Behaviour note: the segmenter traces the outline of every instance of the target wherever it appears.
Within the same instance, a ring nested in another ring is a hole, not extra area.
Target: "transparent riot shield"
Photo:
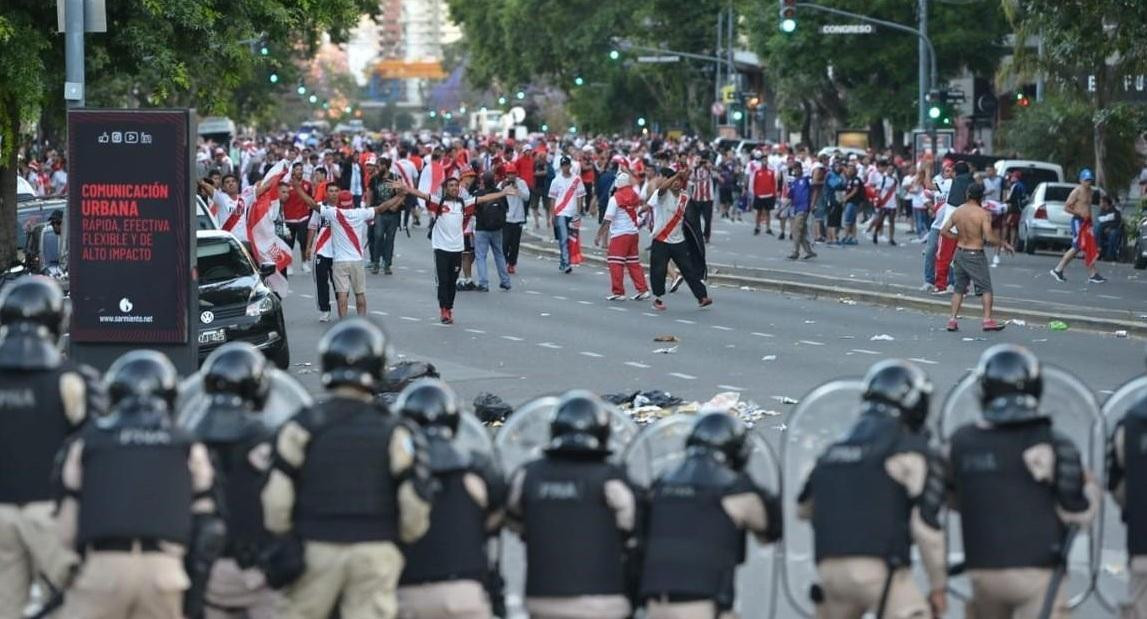
[[[312,397],[295,379],[285,372],[275,368],[266,368],[266,373],[270,386],[266,404],[260,418],[268,428],[275,429],[299,411],[313,403]],[[203,387],[203,375],[201,371],[193,374],[182,382],[176,405],[177,414],[177,423],[183,428],[195,428],[205,414],[210,400]]]
[[[645,427],[629,445],[624,453],[623,460],[631,482],[642,488],[648,489],[655,480],[682,462],[685,454],[685,441],[698,417],[693,415],[673,415]],[[761,545],[750,534],[746,560],[737,571],[737,597],[734,610],[739,617],[766,617],[765,611],[776,599],[777,554],[772,546]],[[780,485],[780,465],[774,450],[756,430],[747,435],[753,447],[746,471],[757,484],[775,493]]]
[[[1126,528],[1122,520],[1120,508],[1106,491],[1106,471],[1096,471],[1097,476],[1104,479],[1104,504],[1098,520],[1100,542],[1097,569],[1096,591],[1101,602],[1114,613],[1118,605],[1128,601],[1128,564]],[[1121,387],[1107,399],[1102,408],[1105,430],[1104,435],[1109,441],[1118,424],[1132,407],[1147,397],[1147,375],[1132,380]]]
[[[498,431],[494,439],[495,449],[502,469],[508,477],[524,464],[542,456],[544,450],[550,439],[550,424],[560,400],[558,396],[543,396],[527,403],[516,410]],[[525,579],[525,549],[519,537],[511,531],[504,531],[502,536],[501,559],[502,573],[505,580],[505,598],[508,617],[516,619],[527,618],[524,601]],[[619,463],[626,446],[638,433],[637,424],[619,409],[607,403],[611,421],[610,448],[612,461]]]
[[[1043,381],[1041,412],[1052,418],[1054,429],[1075,441],[1085,467],[1096,475],[1101,469],[1104,455],[1103,422],[1095,396],[1085,384],[1067,370],[1045,364],[1042,369]],[[1092,588],[1098,554],[1096,545],[1098,526],[1094,522],[1089,528],[1080,530],[1073,543],[1068,563],[1066,590],[1071,608],[1076,608],[1084,601]],[[980,421],[980,408],[978,380],[974,373],[969,372],[953,388],[945,399],[938,423],[939,436],[946,445],[953,433],[962,426]],[[964,560],[958,511],[948,510],[945,526],[950,566],[962,565]],[[957,577],[950,581],[949,590],[958,597],[965,600],[970,594],[970,586],[965,577]]]
[[[496,457],[493,440],[487,427],[471,412],[466,411],[461,414],[458,430],[453,442],[457,446],[469,453],[494,461]]]
[[[812,528],[810,523],[797,517],[798,497],[810,472],[827,446],[845,436],[857,418],[864,386],[860,379],[840,379],[821,385],[804,397],[788,417],[781,449],[783,477],[782,494],[784,517],[784,538],[782,547],[784,586],[785,594],[793,608],[806,617],[814,616],[814,606],[810,598],[810,588],[818,579],[815,563]]]

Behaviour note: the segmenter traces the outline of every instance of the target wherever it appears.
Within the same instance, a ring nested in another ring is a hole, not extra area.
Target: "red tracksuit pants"
[[[642,293],[648,290],[642,266],[639,257],[639,234],[628,234],[610,238],[608,246],[607,259],[611,283],[611,292],[615,295],[625,295],[624,274],[627,270],[637,292]]]
[[[957,249],[957,240],[941,236],[937,250],[935,269],[935,287],[942,289],[947,287],[949,280],[949,273],[950,267]]]

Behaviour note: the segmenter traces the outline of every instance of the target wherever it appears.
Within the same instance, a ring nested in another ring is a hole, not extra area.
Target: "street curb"
[[[716,273],[710,273],[708,279],[711,283],[808,296],[816,299],[828,297],[835,301],[847,299],[861,303],[916,310],[936,314],[946,315],[950,310],[950,301],[946,296],[943,300],[914,297],[898,293],[887,293],[841,286],[791,281],[785,279]],[[998,319],[1022,320],[1033,326],[1044,326],[1055,319],[1067,323],[1071,329],[1082,330],[1110,335],[1117,331],[1124,331],[1130,336],[1147,337],[1147,323],[1010,307],[996,305],[992,311]],[[522,240],[520,248],[535,255],[558,256],[561,252],[556,248]],[[606,259],[583,250],[583,261],[605,266]],[[980,309],[974,297],[969,297],[965,307],[965,313],[971,309]],[[767,273],[767,269],[755,269]],[[817,278],[826,279],[823,275]]]

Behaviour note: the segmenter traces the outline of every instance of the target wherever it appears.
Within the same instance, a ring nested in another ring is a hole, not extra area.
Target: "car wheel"
[[[1026,243],[1022,236],[1021,237],[1018,233],[1016,239],[1015,252],[1024,252],[1026,249]]]
[[[270,360],[280,369],[285,371],[289,369],[290,363],[290,355],[288,341],[284,338],[281,342],[279,346],[267,355]]]
[[[1143,256],[1142,240],[1141,240],[1135,244],[1134,249],[1135,253],[1134,268],[1138,270],[1142,270],[1147,269],[1147,257]]]
[[[1027,235],[1023,234],[1024,230],[1025,229],[1021,229],[1021,233],[1020,238],[1024,239],[1023,242],[1024,248],[1023,250],[1025,254],[1032,255],[1035,253],[1035,241],[1027,237]]]

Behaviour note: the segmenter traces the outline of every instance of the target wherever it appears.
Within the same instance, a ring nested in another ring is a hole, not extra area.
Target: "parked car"
[[[1025,184],[1029,189],[1035,187],[1040,183],[1046,182],[1057,183],[1063,183],[1065,179],[1062,166],[1054,163],[1030,160],[1008,159],[1002,159],[995,162],[994,166],[998,175],[1008,179],[1013,172],[1020,171]]]
[[[16,175],[17,191],[17,203],[22,203],[33,199],[36,197],[34,188],[26,179]]]
[[[1132,257],[1134,268],[1140,270],[1147,269],[1147,216],[1143,216],[1139,221],[1138,226],[1138,236],[1133,247],[1133,252]]]
[[[290,360],[288,339],[281,299],[264,283],[263,278],[273,273],[276,267],[271,263],[257,267],[242,244],[231,233],[215,230],[199,230],[197,234],[197,266],[199,281],[198,341],[200,363],[215,349],[228,341],[243,341],[253,344],[281,369],[288,368]]]
[[[19,251],[25,249],[29,233],[38,225],[47,222],[54,211],[62,211],[66,214],[67,199],[63,198],[35,198],[17,203],[17,247]]]
[[[1017,249],[1030,254],[1034,253],[1038,246],[1054,246],[1058,248],[1069,246],[1072,240],[1071,227],[1072,216],[1066,212],[1065,205],[1070,192],[1079,185],[1074,183],[1052,182],[1043,182],[1036,185],[1030,200],[1021,213],[1018,236]],[[1096,188],[1092,193],[1092,206],[1093,210],[1098,208],[1100,198],[1104,193],[1101,188]]]

